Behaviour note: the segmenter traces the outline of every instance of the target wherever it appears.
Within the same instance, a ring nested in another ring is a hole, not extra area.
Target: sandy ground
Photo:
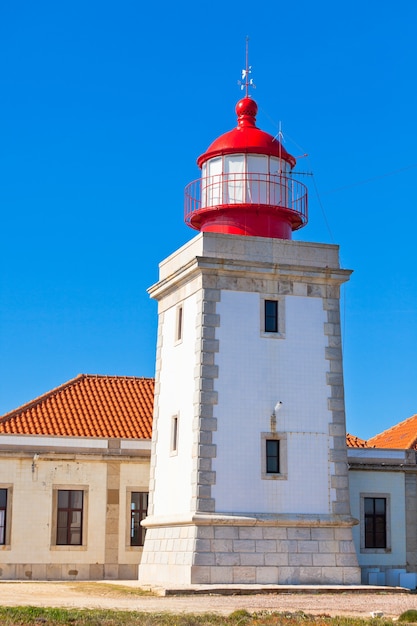
[[[237,609],[245,609],[252,612],[259,611],[269,611],[290,612],[303,611],[310,614],[345,615],[369,617],[372,611],[382,612],[384,616],[395,618],[408,609],[417,609],[417,595],[406,593],[388,593],[381,591],[370,593],[348,591],[341,593],[323,593],[316,591],[312,593],[274,593],[251,595],[225,595],[145,596],[137,595],[137,583],[132,581],[104,582],[6,582],[0,581],[0,606],[21,606],[26,605],[52,607],[111,609],[132,611],[151,612],[193,613],[212,612],[226,615]]]

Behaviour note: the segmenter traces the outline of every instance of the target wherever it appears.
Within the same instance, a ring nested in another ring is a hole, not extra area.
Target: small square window
[[[273,339],[285,339],[285,296],[278,296],[274,295],[260,295],[260,332],[262,337]]]

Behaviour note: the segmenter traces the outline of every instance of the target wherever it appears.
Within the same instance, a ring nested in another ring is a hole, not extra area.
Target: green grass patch
[[[315,616],[306,614],[302,612],[291,613],[265,612],[251,614],[245,610],[236,610],[227,617],[214,614],[191,614],[149,613],[106,610],[70,609],[34,607],[0,607],[0,625],[6,626],[138,626],[286,626],[392,626],[395,622],[382,618],[378,618],[366,620],[349,617],[339,617],[331,618],[326,615]]]

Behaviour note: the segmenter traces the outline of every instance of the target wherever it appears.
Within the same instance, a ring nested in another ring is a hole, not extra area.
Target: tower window
[[[178,415],[176,415],[172,417],[171,426],[171,452],[172,454],[176,454],[178,449]]]
[[[278,474],[280,471],[280,445],[279,447],[280,441],[276,439],[272,440],[268,439],[266,441],[266,473],[271,474],[271,473]]]
[[[175,340],[176,342],[180,342],[182,340],[183,336],[183,305],[181,305],[177,307],[176,312],[176,319]]]
[[[264,300],[264,332],[269,333],[278,333],[278,300]]]

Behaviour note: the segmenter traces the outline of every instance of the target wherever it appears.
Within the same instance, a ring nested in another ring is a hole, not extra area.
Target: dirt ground
[[[417,609],[417,595],[408,593],[389,593],[382,591],[367,593],[352,591],[333,593],[322,593],[317,590],[310,593],[274,593],[250,595],[208,595],[167,596],[139,595],[138,583],[130,581],[99,582],[1,582],[0,583],[0,606],[21,606],[26,605],[52,607],[83,608],[96,608],[148,612],[197,613],[210,612],[226,615],[237,609],[245,609],[251,612],[263,610],[285,612],[303,611],[310,614],[345,615],[369,617],[372,612],[381,612],[384,616],[395,618],[408,609]]]

